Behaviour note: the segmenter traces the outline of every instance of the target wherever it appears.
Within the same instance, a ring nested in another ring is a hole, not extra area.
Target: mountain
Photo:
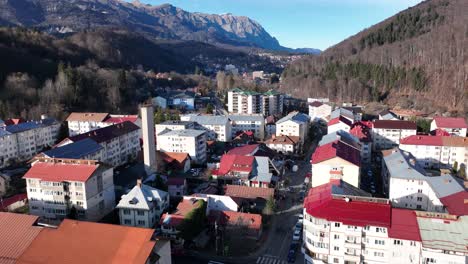
[[[378,102],[394,107],[414,108],[430,112],[467,114],[468,110],[468,15],[468,2],[464,0],[427,0],[357,34],[326,50],[318,56],[308,57],[296,61],[287,67],[283,73],[282,90],[302,97],[309,96],[325,96],[340,101],[351,101],[359,103]]]
[[[118,0],[0,0],[0,25],[7,26],[15,26],[32,27],[53,34],[68,34],[85,30],[99,28],[114,28],[123,29],[133,32],[138,32],[159,39],[183,40],[196,41],[213,44],[229,45],[235,47],[249,47],[275,50],[288,51],[289,49],[281,46],[276,38],[272,37],[259,23],[247,17],[228,14],[218,15],[188,12],[169,4],[154,6],[143,4],[137,1],[131,3]]]
[[[310,48],[295,48],[297,49],[293,49],[290,51],[294,53],[309,54],[313,54],[317,55],[321,53],[322,51],[320,49]]]

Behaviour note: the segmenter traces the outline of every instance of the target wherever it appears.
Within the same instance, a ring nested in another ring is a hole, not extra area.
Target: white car
[[[301,237],[301,230],[299,229],[295,229],[293,235],[293,241],[299,241]]]

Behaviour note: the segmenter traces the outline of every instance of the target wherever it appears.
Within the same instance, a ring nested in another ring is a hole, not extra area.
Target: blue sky
[[[226,13],[247,16],[257,21],[272,35],[278,39],[281,45],[294,48],[307,47],[325,49],[356,33],[381,21],[409,7],[421,2],[421,0],[139,0],[153,5],[169,3],[188,11],[218,14]]]

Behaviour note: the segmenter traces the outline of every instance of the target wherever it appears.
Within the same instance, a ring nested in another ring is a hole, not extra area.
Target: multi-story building
[[[283,110],[283,105],[284,95],[275,91],[271,90],[264,93],[260,93],[251,91],[247,91],[237,88],[228,91],[228,112],[235,114],[262,114],[266,116],[278,114],[282,114]]]
[[[351,135],[358,139],[361,145],[361,161],[366,164],[368,164],[371,162],[372,154],[372,135],[371,131],[372,123],[363,121],[359,121],[354,124],[349,132]]]
[[[266,141],[265,140],[265,145],[271,149],[284,154],[294,154],[298,152],[299,148],[299,137],[293,136],[274,136]]]
[[[129,121],[135,124],[139,127],[141,127],[141,121],[137,115],[112,115],[108,113],[81,113],[75,112],[70,114],[66,120],[68,123],[69,136],[73,136],[86,133],[94,130]]]
[[[122,197],[116,208],[119,209],[119,217],[121,225],[138,227],[153,228],[159,221],[162,214],[169,206],[169,195],[167,192],[142,184],[141,180],[137,180],[136,186],[127,194],[122,196]]]
[[[181,130],[190,129],[194,129],[195,127],[195,123],[193,122],[187,121],[169,120],[162,123],[158,124],[155,125],[155,134],[157,139],[157,135],[164,131]]]
[[[456,231],[465,229],[468,225],[468,217],[437,213],[417,212],[405,209],[393,208],[388,200],[370,197],[362,191],[343,182],[334,181],[311,189],[304,203],[303,245],[302,250],[306,264],[319,263],[417,263],[425,264],[430,263],[466,263],[468,252],[466,245],[467,233]]]
[[[382,177],[383,187],[394,207],[413,209],[454,214],[468,214],[468,208],[463,209],[464,199],[468,199],[468,193],[460,183],[455,178],[450,175],[433,176],[422,169],[411,154],[397,149],[383,151]]]
[[[467,169],[468,159],[468,137],[446,136],[436,136],[414,135],[400,140],[400,149],[411,153],[414,157],[419,165],[425,169],[432,168],[452,168],[455,163],[457,164],[457,169]]]
[[[349,109],[341,107],[342,108],[337,108],[331,112],[330,116],[330,120],[337,118],[341,116],[345,117],[347,119],[353,123],[357,121],[360,121],[361,116],[357,113],[356,113],[351,109]]]
[[[265,120],[263,115],[253,114],[251,115],[229,115],[228,117],[231,123],[231,137],[234,138],[238,134],[242,132],[253,131],[256,139],[263,140],[265,137]]]
[[[379,113],[379,120],[400,120],[397,115],[396,115],[392,112],[388,110],[385,110]]]
[[[185,130],[175,130],[163,132],[158,135],[157,151],[168,152],[188,153],[191,159],[194,163],[201,164],[205,164],[207,157],[207,147],[206,132],[202,130],[187,129]]]
[[[261,113],[265,116],[276,115],[280,115],[283,113],[284,95],[278,92],[273,90],[270,90],[262,94],[261,100]]]
[[[438,129],[441,129],[447,132],[451,135],[459,136],[463,137],[467,136],[467,132],[468,126],[464,118],[436,117],[435,116],[433,120],[431,123],[431,131]]]
[[[207,140],[213,140],[225,142],[231,142],[232,138],[231,124],[228,117],[224,116],[202,115],[196,114],[193,114],[182,117],[181,116],[181,120],[186,120],[191,122],[195,122],[195,129],[206,130]]]
[[[32,157],[46,148],[53,146],[56,142],[60,128],[60,123],[53,119],[42,116],[40,121],[21,122],[17,124],[9,125],[0,128],[0,149],[2,150],[0,153],[0,168],[7,166],[12,162],[17,161],[25,161],[32,158]]]
[[[291,112],[286,116],[279,120],[276,124],[276,136],[283,136],[281,135],[290,136],[294,136],[299,137],[301,151],[304,144],[307,139],[308,134],[309,130],[309,124],[310,118],[308,115],[298,112]]]
[[[156,97],[152,99],[152,104],[163,109],[170,108],[170,107],[175,108],[180,108],[188,110],[194,110],[196,106],[196,100],[198,99],[197,95],[193,92],[185,91],[172,91],[170,92],[164,92],[160,94]]]
[[[323,102],[315,101],[308,103],[309,107],[309,115],[312,121],[315,122],[322,121],[327,122],[329,119],[332,111],[332,107],[328,104]]]
[[[400,140],[409,136],[417,134],[417,126],[415,122],[408,121],[390,120],[375,120],[372,125],[372,134],[374,149],[378,150],[385,149],[389,149],[399,145],[400,144]]]
[[[104,161],[105,153],[104,148],[99,144],[90,138],[87,138],[82,140],[75,142],[60,147],[54,148],[36,155],[36,157],[54,158],[63,159],[76,159],[93,160]]]
[[[61,220],[74,214],[75,218],[90,221],[98,221],[113,210],[115,206],[115,198],[113,178],[113,168],[100,164],[96,161],[86,160],[58,159],[50,159],[40,158],[32,164],[31,168],[23,177],[26,181],[28,200],[29,198],[29,210],[30,214],[36,215],[48,220]]]
[[[129,121],[123,121],[125,122],[101,128],[82,134],[70,137],[59,143],[56,147],[61,147],[87,139],[90,139],[103,147],[104,151],[101,162],[114,166],[118,166],[123,165],[135,159],[141,150],[140,143],[140,137],[141,129],[133,123]]]
[[[339,116],[339,117],[332,119],[327,123],[327,133],[331,133],[342,130],[343,131],[345,131],[349,133],[353,124],[353,122],[343,116]]]

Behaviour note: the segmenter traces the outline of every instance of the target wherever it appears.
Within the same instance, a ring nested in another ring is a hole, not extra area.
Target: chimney
[[[140,179],[137,179],[136,185],[139,187],[143,186],[142,185],[142,179],[138,178]]]
[[[156,148],[155,137],[154,114],[154,110],[152,105],[146,105],[141,107],[142,126],[143,142],[143,152],[145,169],[148,175],[152,174],[152,173],[156,172],[157,168],[156,161]]]

